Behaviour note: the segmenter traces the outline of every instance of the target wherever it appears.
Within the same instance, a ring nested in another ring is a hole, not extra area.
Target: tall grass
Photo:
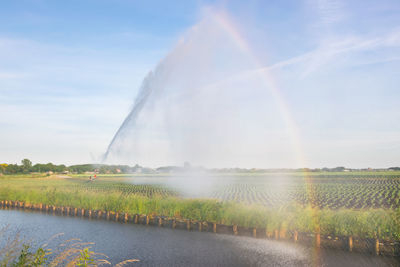
[[[59,240],[59,244],[53,244],[51,249],[49,245],[64,234],[58,234],[49,239],[47,244],[42,245],[37,248],[32,248],[30,244],[20,238],[19,233],[10,236],[7,232],[9,227],[7,227],[0,229],[0,245],[0,267],[21,267],[30,266],[34,267],[47,266],[53,267],[64,266],[100,266],[111,265],[106,255],[92,251],[91,247],[94,243],[84,242],[78,239],[70,239],[65,241]],[[128,263],[137,262],[140,260],[133,259],[129,259],[114,265],[117,266],[124,266]]]
[[[0,200],[21,201],[31,203],[40,203],[57,206],[65,206],[88,209],[122,212],[133,214],[139,214],[156,215],[189,219],[193,220],[215,222],[229,225],[236,224],[240,226],[265,228],[272,231],[282,229],[290,231],[295,230],[302,232],[312,232],[319,231],[323,234],[342,236],[350,235],[365,238],[376,238],[396,240],[400,240],[400,209],[394,210],[377,209],[363,210],[354,210],[344,209],[338,210],[320,209],[294,204],[279,208],[268,208],[264,206],[250,205],[244,205],[207,199],[184,199],[172,197],[163,198],[155,196],[151,198],[132,194],[125,194],[116,191],[104,192],[95,192],[87,190],[71,189],[67,187],[37,187],[31,188],[22,186],[18,187],[12,186],[1,186],[0,191]]]

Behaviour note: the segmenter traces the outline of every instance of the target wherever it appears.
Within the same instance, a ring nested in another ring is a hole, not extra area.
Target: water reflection
[[[26,240],[34,240],[34,245],[43,244],[52,236],[57,233],[65,233],[62,239],[66,239],[78,237],[84,241],[95,241],[94,251],[101,252],[109,256],[112,263],[134,258],[139,259],[140,263],[133,264],[132,266],[311,266],[315,265],[324,266],[399,266],[399,262],[391,258],[378,257],[371,255],[352,253],[334,250],[323,250],[317,251],[295,244],[274,241],[208,233],[189,232],[182,230],[175,230],[148,226],[136,225],[86,219],[12,210],[0,210],[0,228],[8,225],[12,235],[19,231]]]

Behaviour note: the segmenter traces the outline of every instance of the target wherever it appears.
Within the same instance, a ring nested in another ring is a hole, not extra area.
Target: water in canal
[[[85,242],[94,242],[93,250],[108,255],[110,262],[115,263],[128,259],[137,259],[141,261],[131,266],[317,266],[400,266],[399,262],[392,258],[387,258],[335,250],[322,249],[318,251],[296,244],[267,240],[208,233],[190,232],[183,230],[177,230],[140,225],[128,224],[81,218],[56,216],[42,213],[13,210],[0,210],[0,229],[8,225],[7,235],[13,235],[19,232],[25,240],[32,241],[36,246],[45,243],[54,235],[58,233],[64,233],[59,239],[66,240],[73,238],[78,238]]]

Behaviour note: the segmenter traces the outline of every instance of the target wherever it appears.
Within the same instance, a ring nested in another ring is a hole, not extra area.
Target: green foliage
[[[28,159],[24,159],[21,161],[23,172],[24,170],[24,173],[30,172],[32,168],[32,162]]]
[[[94,257],[93,259],[94,253],[92,250],[91,252],[89,248],[84,248],[84,249],[80,251],[80,255],[76,263],[76,266],[80,267],[95,266],[96,266],[96,263]]]
[[[13,246],[7,247],[2,248],[3,251],[7,251],[6,256],[2,261],[0,257],[0,266],[3,267],[11,266],[12,267],[34,267],[47,266],[48,261],[47,257],[48,253],[45,249],[39,248],[32,252],[28,244],[22,244],[22,247],[20,251],[13,251]]]
[[[319,230],[323,234],[327,234],[340,236],[377,237],[385,239],[400,240],[400,208],[394,209],[370,209],[356,210],[343,208],[339,209],[322,209],[308,205],[301,205],[294,203],[277,207],[228,201],[223,202],[211,199],[191,199],[179,198],[173,191],[157,186],[124,184],[116,178],[90,183],[86,179],[74,178],[66,179],[44,178],[31,179],[27,178],[11,179],[0,178],[2,185],[0,189],[0,200],[7,200],[63,206],[105,211],[126,212],[130,214],[140,214],[155,215],[221,223],[229,225],[234,224],[246,227],[255,227],[266,228],[271,231],[276,229],[295,230],[302,232],[314,232]]]

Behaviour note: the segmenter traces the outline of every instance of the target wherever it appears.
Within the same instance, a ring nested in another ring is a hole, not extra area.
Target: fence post
[[[192,221],[188,220],[186,222],[186,227],[189,232],[191,228],[191,222]]]
[[[201,232],[202,232],[202,223],[200,220],[198,223],[198,231]]]
[[[162,219],[160,216],[158,219],[158,226],[161,227],[162,225]]]
[[[235,223],[235,225],[233,225],[233,231],[234,235],[238,235],[238,227]]]
[[[254,226],[252,233],[253,231],[253,237],[256,238],[257,236],[257,231],[255,227]]]
[[[293,237],[294,242],[297,242],[298,240],[298,233],[295,229]]]
[[[320,246],[321,240],[320,236],[320,232],[317,232],[315,238],[315,243],[317,248],[321,247]]]
[[[135,214],[134,219],[134,223],[137,224],[138,224],[138,219],[139,215],[137,214]]]
[[[285,239],[286,237],[286,230],[285,229],[281,229],[279,233],[280,237],[280,239]]]
[[[352,236],[349,236],[348,241],[348,247],[350,252],[352,252],[353,248],[353,240]]]
[[[213,223],[213,232],[216,233],[217,233],[217,224],[215,223]]]
[[[380,245],[378,237],[375,241],[375,251],[376,255],[379,255],[380,253]]]

